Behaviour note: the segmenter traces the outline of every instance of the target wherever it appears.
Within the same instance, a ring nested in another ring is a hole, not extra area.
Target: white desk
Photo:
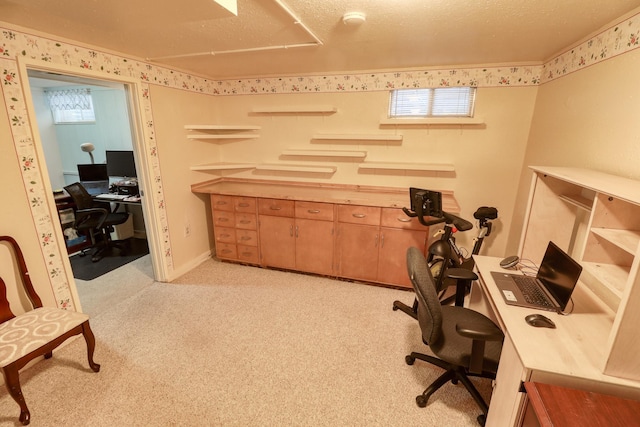
[[[521,390],[521,381],[531,381],[571,387],[588,391],[610,394],[621,397],[640,399],[640,381],[619,378],[603,374],[606,345],[614,321],[615,313],[597,298],[581,281],[573,293],[573,311],[568,315],[539,311],[554,321],[557,327],[553,329],[532,327],[525,322],[525,316],[538,311],[532,309],[506,305],[491,276],[490,271],[506,271],[499,267],[500,258],[474,256],[480,279],[470,299],[470,306],[492,317],[505,333],[505,341],[487,419],[487,426],[520,426],[526,396]]]

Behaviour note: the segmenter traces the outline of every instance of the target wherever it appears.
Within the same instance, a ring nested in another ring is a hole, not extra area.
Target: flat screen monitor
[[[106,164],[78,164],[77,167],[79,178],[81,182],[102,181],[109,181],[109,176]]]
[[[106,150],[106,164],[109,177],[126,177],[133,178],[137,176],[136,171],[133,151],[128,151]]]
[[[441,218],[443,216],[442,205],[442,196],[441,192],[410,187],[410,194],[411,210],[415,212],[420,213],[424,216],[429,216],[437,218]]]

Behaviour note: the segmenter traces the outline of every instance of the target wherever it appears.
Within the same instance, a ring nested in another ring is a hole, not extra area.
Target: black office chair
[[[88,232],[91,237],[92,246],[94,249],[92,256],[92,262],[96,262],[103,258],[105,252],[115,247],[119,249],[123,253],[127,250],[126,242],[112,240],[110,234],[113,230],[115,226],[125,223],[129,217],[129,213],[125,212],[112,212],[104,207],[109,205],[95,203],[92,197],[83,186],[80,182],[63,187],[73,199],[76,206],[75,219],[73,226],[77,231],[83,234]]]
[[[404,358],[408,365],[413,365],[416,358],[447,370],[420,395],[415,398],[419,407],[425,407],[430,396],[449,381],[455,384],[460,380],[483,412],[477,419],[481,426],[485,424],[488,406],[469,378],[474,376],[495,379],[504,335],[497,325],[487,317],[473,310],[458,306],[444,306],[440,303],[435,287],[435,281],[423,255],[418,248],[412,247],[407,250],[407,262],[408,272],[418,300],[417,315],[422,335],[423,342],[427,344],[436,357],[414,352]]]

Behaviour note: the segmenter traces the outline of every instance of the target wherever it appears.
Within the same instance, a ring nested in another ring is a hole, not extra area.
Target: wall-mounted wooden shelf
[[[218,163],[214,163],[198,165],[190,167],[191,170],[196,171],[226,170],[239,169],[252,169],[257,166],[255,164],[247,163],[232,163],[220,162]]]
[[[249,125],[185,125],[184,128],[188,130],[193,130],[208,131],[212,130],[227,131],[240,131],[257,130],[261,129],[261,126]]]
[[[359,164],[358,169],[374,169],[397,170],[427,171],[436,172],[452,172],[456,170],[452,164],[437,164],[415,163],[403,163],[381,162],[366,162]]]
[[[252,113],[257,114],[332,114],[337,112],[337,107],[326,105],[318,105],[316,106],[311,105],[307,106],[285,106],[257,107],[252,109]]]
[[[213,134],[209,135],[205,134],[199,134],[197,135],[187,135],[187,139],[197,139],[201,140],[214,139],[248,139],[259,138],[260,135],[256,134]]]
[[[427,126],[431,125],[438,126],[473,126],[484,125],[484,121],[482,118],[456,117],[446,117],[438,118],[434,117],[432,118],[409,118],[403,119],[389,118],[380,120],[380,125],[391,125],[399,127],[406,126]]]
[[[332,166],[320,166],[308,165],[286,164],[259,164],[254,168],[258,170],[279,171],[299,172],[322,173],[335,173],[338,167]]]
[[[332,157],[355,158],[365,158],[368,152],[359,150],[355,151],[351,150],[320,150],[298,149],[289,149],[283,151],[281,155],[290,156],[322,157]]]
[[[318,140],[351,140],[374,141],[402,141],[403,135],[372,134],[315,134],[311,139]]]

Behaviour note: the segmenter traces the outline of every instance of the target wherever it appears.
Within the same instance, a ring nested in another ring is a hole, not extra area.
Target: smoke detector
[[[347,25],[352,26],[356,26],[361,24],[365,22],[366,18],[366,14],[359,12],[349,12],[344,14],[342,19],[344,24]]]

